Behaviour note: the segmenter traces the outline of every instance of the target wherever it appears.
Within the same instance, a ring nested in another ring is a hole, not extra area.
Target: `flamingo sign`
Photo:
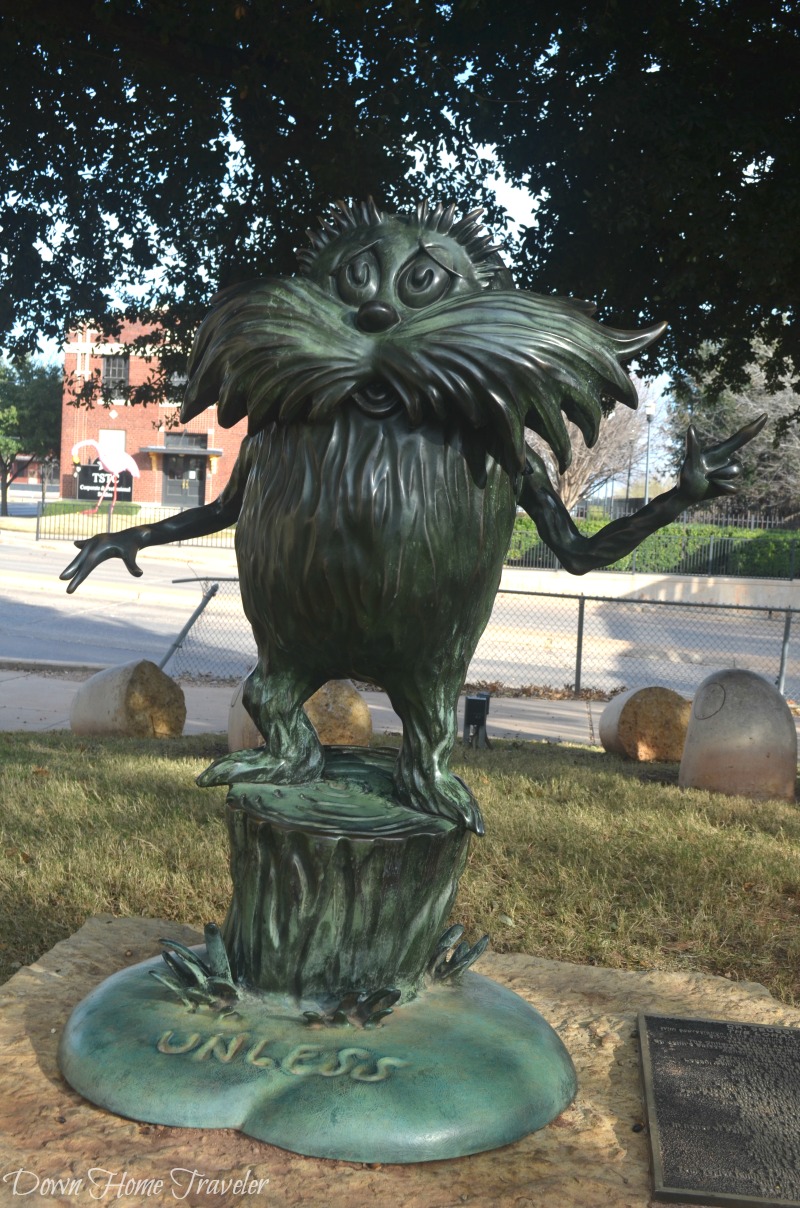
[[[98,464],[80,466],[78,486],[79,498],[96,500],[95,507],[87,510],[89,514],[97,512],[103,500],[112,490],[111,513],[119,497],[132,498],[132,477],[140,477],[139,468],[131,455],[118,449],[93,440],[84,440],[75,444],[71,451],[73,458],[79,457],[81,448],[91,447],[95,450],[94,461]]]

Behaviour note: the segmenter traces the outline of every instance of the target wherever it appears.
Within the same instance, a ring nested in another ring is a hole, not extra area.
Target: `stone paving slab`
[[[227,1130],[200,1131],[142,1124],[111,1115],[85,1102],[63,1082],[55,1061],[59,1035],[72,1008],[99,982],[118,969],[156,954],[162,934],[194,944],[202,937],[190,928],[162,920],[116,919],[106,914],[89,920],[80,931],[16,974],[0,991],[0,1206],[29,1202],[71,1205],[99,1203],[209,1206],[231,1208],[245,1204],[311,1208],[390,1208],[459,1208],[462,1204],[501,1208],[648,1208],[652,1202],[635,1033],[637,1012],[799,1026],[800,1013],[775,1001],[763,986],[690,973],[628,972],[568,965],[527,956],[485,956],[479,969],[533,1003],[560,1033],[575,1063],[581,1088],[574,1104],[546,1128],[504,1149],[465,1158],[410,1166],[374,1166],[300,1157]],[[142,1191],[147,1180],[164,1183],[159,1194]]]

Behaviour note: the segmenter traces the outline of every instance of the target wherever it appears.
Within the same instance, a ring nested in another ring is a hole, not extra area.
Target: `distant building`
[[[172,426],[176,411],[175,401],[132,406],[127,400],[127,389],[147,382],[156,360],[145,355],[124,355],[124,344],[147,333],[147,329],[131,323],[122,328],[120,343],[105,342],[99,333],[89,328],[73,333],[65,347],[65,391],[62,411],[61,492],[63,498],[88,498],[86,483],[100,481],[101,470],[90,446],[83,447],[73,459],[72,447],[88,440],[119,455],[127,453],[137,464],[140,477],[123,476],[119,497],[142,504],[184,508],[201,505],[216,498],[228,481],[242,440],[246,434],[246,420],[231,429],[219,428],[215,406],[184,425]],[[106,396],[111,395],[111,406],[71,406],[74,387],[92,379],[101,382]]]
[[[35,487],[41,489],[42,484],[47,485],[57,481],[59,474],[58,463],[52,460],[42,461],[29,454],[18,454],[12,463],[9,474],[9,485],[11,491],[24,487],[30,488]]]

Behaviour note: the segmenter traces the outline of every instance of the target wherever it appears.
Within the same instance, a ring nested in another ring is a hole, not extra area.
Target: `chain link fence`
[[[256,644],[242,607],[238,578],[196,578],[204,606],[188,631],[180,636],[179,644],[163,661],[162,666],[172,678],[238,681],[251,670],[257,659]]]
[[[469,670],[469,683],[541,694],[560,692],[607,695],[626,688],[662,685],[691,698],[700,682],[715,670],[738,667],[758,672],[795,700],[800,696],[800,675],[790,660],[794,610],[626,599],[504,590],[498,593],[490,622],[478,645]],[[165,667],[176,678],[237,681],[256,663],[255,642],[242,610],[237,578],[197,580],[206,605]],[[220,585],[216,594],[210,594],[214,583]]]
[[[475,653],[469,672],[469,681],[516,688],[547,688],[606,695],[628,688],[662,685],[691,698],[701,681],[716,670],[731,668],[750,669],[777,685],[794,699],[800,691],[800,677],[790,658],[794,610],[633,599],[505,591],[498,593],[491,619]]]

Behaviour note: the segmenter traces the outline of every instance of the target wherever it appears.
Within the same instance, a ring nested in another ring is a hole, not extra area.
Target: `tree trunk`
[[[235,980],[263,991],[290,993],[296,998],[333,1004],[355,990],[368,994],[393,987],[406,999],[415,995],[446,925],[468,850],[469,832],[445,819],[412,811],[391,800],[391,771],[396,753],[352,748],[327,748],[326,778],[314,785],[234,784],[228,796],[228,822],[234,895],[223,933]]]

